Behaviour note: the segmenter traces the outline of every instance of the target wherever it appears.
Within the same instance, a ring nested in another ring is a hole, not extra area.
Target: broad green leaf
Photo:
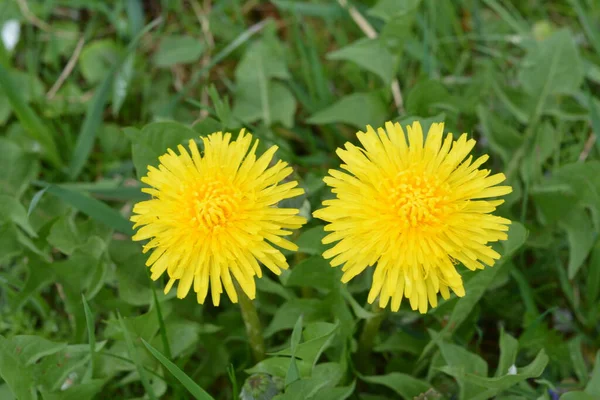
[[[362,68],[379,76],[382,80],[384,84],[389,85],[391,82],[395,73],[396,61],[394,57],[387,49],[381,41],[377,39],[370,39],[364,38],[333,52],[328,54],[327,58],[331,60],[345,60],[353,62]]]
[[[204,52],[205,48],[204,44],[200,40],[200,39],[189,36],[177,35],[172,35],[170,36],[163,36],[160,41],[158,49],[154,54],[153,60],[155,65],[159,67],[170,67],[177,64],[189,64],[198,61]]]
[[[567,232],[570,250],[569,257],[569,279],[575,277],[595,242],[595,233],[600,227],[600,174],[600,163],[596,161],[569,164],[554,170],[551,176],[538,185],[532,188],[531,192],[536,204],[542,215],[545,223],[556,223]],[[587,215],[591,212],[591,218]]]
[[[0,264],[10,261],[12,258],[21,254],[23,246],[19,237],[20,232],[16,226],[12,224],[0,224]]]
[[[14,223],[26,232],[29,236],[36,237],[37,235],[32,226],[30,225],[26,210],[19,202],[19,201],[12,197],[7,195],[0,195],[0,224],[5,223],[10,221]]]
[[[319,125],[324,124],[339,123],[343,123],[351,125],[359,129],[365,129],[366,125],[381,126],[385,121],[387,108],[383,101],[377,93],[355,93],[340,98],[337,102],[310,116],[307,121],[310,124],[315,124]]]
[[[34,259],[29,261],[28,266],[29,274],[24,286],[11,302],[12,309],[16,310],[21,308],[34,294],[43,288],[55,282],[56,280],[54,270],[47,264],[41,261]]]
[[[546,225],[556,224],[573,210],[573,205],[577,204],[579,200],[570,186],[566,183],[558,183],[545,183],[542,185],[534,186],[530,191],[537,207],[538,214],[543,224]]]
[[[236,94],[233,109],[233,115],[241,122],[250,123],[262,120],[265,125],[269,126],[278,122],[289,128],[293,125],[293,118],[296,107],[296,102],[295,98],[286,86],[280,82],[274,81],[274,79],[286,80],[290,77],[285,60],[285,52],[271,26],[267,31],[262,39],[252,44],[245,52],[235,71],[236,83]]]
[[[596,161],[590,161],[583,163],[576,163],[568,164],[554,170],[550,176],[541,184],[531,189],[535,200],[538,192],[543,192],[548,191],[548,188],[554,188],[558,187],[565,191],[567,195],[572,195],[569,210],[578,207],[587,207],[591,211],[595,229],[600,228],[600,162]],[[551,214],[550,210],[543,209],[545,215]],[[544,204],[539,204],[539,206],[544,206]]]
[[[151,308],[150,310],[143,314],[130,317],[124,319],[123,324],[127,330],[128,333],[137,337],[147,340],[152,340],[160,330],[157,321],[157,308]],[[121,340],[125,338],[125,334],[121,322],[117,319],[110,319],[106,322],[107,328],[105,332],[105,336],[111,338]],[[163,303],[164,309],[161,309],[167,316],[170,312],[169,303]]]
[[[89,345],[84,344],[78,345],[70,345],[58,352],[42,358],[39,362],[33,365],[33,374],[38,380],[43,392],[49,392],[58,391],[63,385],[71,373],[81,368],[89,362],[90,358]],[[101,351],[106,343],[106,341],[96,343],[96,351]]]
[[[313,376],[313,377],[301,380],[295,381],[286,387],[284,394],[276,396],[273,400],[300,400],[313,399],[313,397],[318,391],[326,386],[327,382],[322,380],[317,376]]]
[[[279,395],[274,399],[281,400],[304,400],[308,399],[319,400],[323,398],[323,393],[327,392],[337,385],[343,376],[343,372],[339,363],[329,363],[323,363],[316,366],[313,371],[310,378],[299,380],[294,382],[287,386],[283,395]]]
[[[489,378],[484,375],[469,373],[464,375],[465,381],[471,384],[479,386],[479,390],[475,392],[477,395],[468,398],[472,400],[485,400],[493,397],[498,393],[528,379],[539,377],[543,372],[549,360],[548,357],[542,349],[533,361],[529,365],[517,370],[517,374],[509,374],[499,377]],[[455,369],[445,371],[455,376]],[[488,389],[482,392],[482,388]]]
[[[422,0],[407,0],[403,1],[387,0],[380,0],[377,4],[368,11],[369,15],[375,16],[380,18],[386,22],[381,30],[380,39],[395,55],[401,56],[412,32],[412,27],[416,18],[418,9]]]
[[[6,383],[2,383],[1,385],[0,383],[0,397],[4,400],[16,400],[10,388]]]
[[[519,78],[525,90],[532,95],[540,97],[558,93],[571,93],[578,89],[583,79],[583,68],[577,47],[571,33],[565,29],[561,29],[545,40],[531,47],[522,62],[519,74]]]
[[[50,229],[50,232],[47,238],[48,243],[65,254],[71,255],[75,248],[84,244],[85,240],[78,231],[73,219],[69,216],[63,216],[53,223]]]
[[[281,82],[262,80],[257,82],[251,81],[243,81],[238,84],[236,92],[235,103],[232,111],[234,116],[240,121],[247,123],[252,123],[261,120],[267,125],[279,123],[289,128],[293,127],[293,120],[296,108],[296,102],[295,98],[288,88]]]
[[[156,344],[161,343],[164,355],[170,359],[175,359],[195,349],[200,339],[200,335],[213,335],[218,332],[222,331],[222,327],[211,324],[199,324],[188,320],[171,318],[167,323],[164,322],[163,309],[169,311],[164,302],[158,301],[158,295],[156,303],[152,303],[161,306],[152,305],[157,309],[156,318],[159,327],[160,343],[158,338],[153,339]],[[165,336],[163,333],[162,327],[164,327]]]
[[[107,72],[112,66],[116,64],[123,50],[111,39],[101,39],[86,44],[81,52],[78,60],[79,64],[79,68],[84,78],[91,84],[97,84],[104,78]]]
[[[122,261],[114,260],[117,266],[116,271],[116,276],[118,283],[119,296],[123,301],[136,306],[149,305],[153,298],[152,289],[148,286],[153,283],[148,277],[147,268],[144,263],[148,257],[140,252],[138,246],[138,252],[134,254]]]
[[[493,152],[499,154],[502,158],[505,164],[508,164],[511,160],[515,151],[521,147],[523,143],[522,135],[514,129],[510,127],[507,123],[494,113],[483,105],[480,105],[476,107],[478,117],[481,122],[483,136],[489,141],[489,145]]]
[[[345,376],[345,372],[344,369],[346,366],[336,362],[323,362],[315,365],[311,375],[325,381],[328,387],[333,387],[339,384]]]
[[[226,131],[220,122],[210,117],[208,117],[198,122],[193,125],[192,128],[195,131],[201,136],[206,136],[213,133],[220,131]],[[234,137],[238,137],[234,134],[233,135]]]
[[[34,375],[30,368],[26,368],[23,362],[19,357],[19,352],[13,342],[0,336],[0,376],[8,386],[17,399],[22,400],[35,400],[38,398],[35,386]]]
[[[327,304],[317,299],[291,299],[278,308],[270,323],[264,331],[264,336],[267,338],[282,330],[293,328],[300,315],[303,315],[304,320],[306,323],[316,321],[326,316],[328,312]]]
[[[104,379],[94,379],[83,383],[75,383],[69,388],[64,390],[60,389],[58,391],[50,392],[42,391],[42,396],[44,400],[72,400],[93,399],[102,389],[106,382]]]
[[[323,3],[306,3],[293,0],[271,0],[272,3],[277,6],[278,9],[285,12],[290,12],[296,15],[301,15],[325,18],[338,18],[344,15],[344,10],[336,4],[332,3],[331,4]]]
[[[558,133],[551,123],[545,122],[540,125],[535,134],[532,147],[535,150],[527,154],[526,154],[521,164],[521,170],[525,179],[529,182],[536,181],[542,176],[545,162],[556,152],[561,140]]]
[[[118,159],[124,156],[129,156],[130,146],[129,140],[119,125],[115,124],[104,124],[101,128],[98,137],[98,141],[102,150],[109,159]],[[114,182],[113,186],[119,186],[117,182]],[[93,184],[102,183],[102,181],[98,182],[93,182]],[[103,181],[107,184],[113,181]]]
[[[357,318],[362,319],[369,319],[375,317],[378,313],[367,310],[357,302],[349,291],[346,285],[340,285],[339,289],[344,299],[352,309]]]
[[[416,355],[419,355],[427,343],[427,340],[423,338],[419,338],[406,332],[400,330],[395,332],[379,344],[374,346],[374,351],[379,352],[403,352]]]
[[[292,268],[289,276],[285,282],[285,286],[292,287],[311,287],[324,290],[329,291],[340,285],[340,280],[342,274],[340,268],[332,268],[329,264],[321,255],[317,255],[304,260]]]
[[[595,397],[600,397],[600,351],[597,351],[594,366],[594,368],[592,372],[591,377],[585,389],[586,393]]]
[[[440,368],[441,370],[454,376],[458,382],[460,389],[460,399],[471,399],[472,396],[482,391],[465,378],[468,373],[476,374],[476,376],[487,376],[488,372],[488,367],[486,362],[480,356],[470,352],[466,349],[460,346],[445,342],[434,337],[434,341],[436,341],[443,357],[448,366]]]
[[[442,109],[447,108],[445,104],[451,102],[451,96],[447,89],[441,82],[434,80],[423,80],[415,85],[408,93],[406,101],[406,110],[409,115],[416,115],[424,117],[429,117],[439,114]]]
[[[147,200],[151,197],[141,191],[142,186],[121,186],[120,181],[104,180],[93,182],[64,183],[59,186],[81,192],[87,192],[100,199],[124,201],[136,201]],[[130,152],[129,148],[126,152]]]
[[[126,234],[131,235],[133,232],[131,223],[115,209],[100,201],[85,195],[79,192],[70,190],[64,187],[53,185],[49,185],[47,188],[48,193],[53,194],[73,207],[97,221],[109,227]]]
[[[511,366],[515,365],[518,349],[518,340],[511,335],[505,332],[504,328],[501,329],[499,345],[500,345],[500,356],[496,372],[494,376],[497,377],[502,376],[508,373]]]
[[[318,255],[320,256],[327,247],[321,243],[323,238],[326,234],[324,231],[322,226],[318,226],[302,231],[298,237],[295,241],[298,247],[298,251],[307,254],[314,255]]]
[[[81,294],[85,292],[86,298],[93,298],[104,283],[107,277],[107,269],[106,262],[103,258],[106,247],[105,242],[97,236],[91,236],[84,245],[78,247],[68,259],[60,261],[56,261],[48,266],[54,271],[57,280],[62,286],[66,310],[71,314],[75,327],[74,335],[77,340],[83,340],[83,336],[85,332],[85,314],[81,304]]]
[[[583,67],[576,44],[570,32],[566,29],[562,29],[543,41],[530,47],[526,56],[522,61],[519,73],[519,79],[524,89],[534,100],[536,107],[534,118],[539,116],[548,97],[555,94],[571,93],[578,89],[582,82],[584,77]]]
[[[357,381],[353,381],[351,385],[344,387],[324,388],[317,392],[313,398],[315,400],[345,400],[349,398],[355,392],[356,382]]]
[[[574,209],[559,222],[559,226],[566,231],[569,244],[569,256],[568,273],[569,279],[573,279],[579,271],[590,252],[596,240],[596,234],[588,213],[585,209]]]
[[[421,0],[407,0],[403,1],[391,0],[379,0],[376,5],[369,9],[368,14],[372,16],[380,18],[385,21],[389,21],[393,19],[406,14],[413,11],[420,4]]]
[[[568,392],[560,396],[560,400],[597,400],[597,397],[593,396],[581,391],[571,391],[573,392]]]
[[[291,78],[285,60],[285,52],[284,48],[279,41],[272,30],[266,30],[262,39],[252,43],[244,53],[242,58],[236,68],[235,75],[237,82],[257,82],[261,80],[268,80],[273,78],[282,79],[286,79]]]
[[[166,153],[169,148],[177,152],[177,145],[182,144],[187,148],[187,142],[191,139],[196,139],[200,135],[190,128],[182,124],[175,122],[156,122],[147,125],[140,131],[131,135],[130,137],[132,145],[132,157],[138,178],[140,178],[146,175],[148,166],[152,166],[157,167],[159,163],[158,157]]]
[[[292,289],[284,287],[280,282],[276,282],[266,275],[262,275],[264,276],[256,281],[257,289],[261,292],[269,293],[274,294],[281,297],[286,300],[290,300],[296,298],[296,297]]]
[[[251,374],[265,373],[271,375],[279,377],[283,379],[286,375],[290,364],[290,357],[270,357],[258,363],[251,368],[245,370],[246,373]],[[303,360],[297,359],[296,362],[300,376],[304,378],[309,376],[313,368],[312,364]]]
[[[582,336],[577,336],[568,342],[569,351],[573,367],[580,384],[583,386],[588,382],[588,375],[587,368],[582,351]]]
[[[0,157],[0,171],[2,171],[0,178],[0,193],[14,196],[19,199],[30,183],[39,173],[39,163],[36,157],[30,154],[25,153],[18,145],[4,138],[0,138],[0,153],[3,157]]]
[[[198,385],[178,367],[143,339],[140,339],[149,352],[182,384],[195,399],[200,400],[213,400],[213,397],[211,396]]]
[[[291,347],[272,354],[274,356],[294,356],[294,357],[308,362],[313,365],[317,362],[318,358],[331,341],[337,329],[338,325],[324,322],[315,322],[306,326],[304,333],[305,341],[297,345],[296,349],[294,352]]]
[[[300,379],[300,374],[297,366],[296,361],[295,355],[297,347],[300,342],[302,333],[302,323],[303,319],[301,314],[296,323],[292,332],[290,343],[290,363],[285,378],[285,387],[296,381]]]
[[[385,386],[393,390],[397,394],[405,399],[412,399],[427,391],[431,388],[430,384],[424,381],[403,373],[393,372],[388,374],[379,376],[363,376],[359,378],[367,382]]]
[[[18,354],[18,357],[25,366],[33,365],[42,357],[56,353],[66,348],[66,343],[53,342],[39,336],[29,335],[21,335],[13,337],[11,340]]]

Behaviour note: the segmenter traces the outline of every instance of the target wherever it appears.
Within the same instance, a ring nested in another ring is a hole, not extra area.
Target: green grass
[[[390,0],[350,1],[346,9],[334,0],[271,1],[213,0],[167,1],[157,0],[73,1],[9,0],[0,3],[0,30],[11,19],[20,24],[17,46],[9,51],[0,42],[0,399],[205,399],[278,400],[480,399],[592,400],[600,398],[600,139],[600,2],[589,0],[514,1],[500,0]],[[504,257],[493,267],[474,273],[461,268],[467,295],[445,301],[424,315],[411,311],[406,299],[399,312],[376,313],[366,302],[372,268],[346,285],[339,284],[339,272],[322,259],[322,222],[311,219],[295,238],[300,252],[287,258],[292,268],[279,277],[268,272],[258,281],[256,305],[266,343],[266,359],[256,364],[238,305],[223,297],[219,307],[163,294],[164,282],[149,280],[140,244],[131,241],[132,227],[128,220],[134,203],[144,199],[139,178],[165,149],[193,136],[245,127],[267,145],[279,145],[278,156],[294,165],[295,177],[307,191],[305,207],[315,210],[329,194],[322,181],[328,169],[340,166],[335,151],[368,124],[379,127],[387,120],[428,124],[443,121],[447,132],[466,133],[477,140],[476,155],[490,154],[486,168],[505,173],[514,189],[497,213],[513,221],[508,240],[497,248]],[[390,87],[400,86],[402,105]],[[378,38],[365,39],[370,26]],[[367,22],[361,26],[355,21],[357,13]]]

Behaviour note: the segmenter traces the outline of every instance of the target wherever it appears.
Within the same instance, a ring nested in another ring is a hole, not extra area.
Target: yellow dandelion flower
[[[277,148],[273,146],[258,158],[256,152],[258,141],[242,130],[236,140],[231,141],[231,134],[218,132],[202,138],[204,150],[202,155],[193,139],[189,141],[189,152],[182,146],[178,145],[179,155],[170,150],[159,158],[160,164],[157,169],[149,165],[147,176],[141,179],[151,187],[141,190],[153,196],[151,200],[139,202],[134,206],[132,220],[139,229],[133,237],[134,241],[151,239],[143,248],[144,252],[153,250],[145,265],[151,266],[151,279],[156,280],[166,271],[170,278],[164,292],[168,292],[178,279],[177,298],[184,298],[193,286],[199,304],[203,304],[210,287],[213,304],[218,306],[223,288],[233,303],[238,302],[232,276],[251,299],[256,295],[254,276],[262,277],[260,262],[276,274],[289,267],[285,257],[275,246],[294,251],[298,247],[284,238],[306,222],[297,209],[277,207],[280,201],[303,194],[296,181],[280,183],[293,172],[286,162],[280,161],[269,167]]]
[[[489,214],[504,201],[488,199],[512,192],[511,186],[495,186],[505,180],[504,173],[490,175],[490,171],[477,169],[488,159],[487,155],[472,161],[472,156],[465,160],[476,143],[465,134],[454,142],[450,133],[443,139],[443,124],[432,124],[425,141],[420,123],[416,121],[408,130],[408,143],[400,125],[389,122],[376,131],[370,125],[366,132],[356,133],[364,149],[349,143],[336,151],[344,163],[340,167],[347,172],[332,169],[324,180],[336,197],[323,202],[324,208],[314,212],[314,216],[328,222],[324,229],[330,233],[323,240],[324,244],[337,243],[323,254],[333,267],[343,265],[343,282],[347,282],[370,266],[377,263],[368,300],[372,304],[379,295],[379,307],[386,307],[391,297],[391,310],[398,311],[403,297],[409,298],[412,309],[425,313],[430,303],[433,308],[437,305],[437,292],[445,299],[449,298],[449,289],[462,298],[465,293],[461,277],[453,265],[459,261],[471,270],[482,269],[483,263],[492,266],[500,256],[487,244],[506,239],[510,220]]]

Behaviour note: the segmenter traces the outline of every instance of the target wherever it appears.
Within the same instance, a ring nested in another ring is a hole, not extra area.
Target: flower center
[[[239,207],[241,200],[241,192],[227,181],[218,181],[201,182],[190,191],[191,198],[189,211],[191,215],[191,221],[195,227],[201,230],[214,230],[227,224],[236,213]]]
[[[398,218],[400,225],[404,228],[411,228],[430,226],[439,224],[441,219],[447,214],[449,206],[447,205],[448,199],[449,186],[445,183],[441,183],[436,177],[425,174],[412,171],[402,171],[386,182],[386,186],[388,186],[389,200],[393,214]]]

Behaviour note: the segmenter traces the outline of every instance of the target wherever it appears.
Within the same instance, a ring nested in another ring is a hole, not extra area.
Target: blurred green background
[[[0,9],[0,399],[209,399],[278,400],[491,399],[599,400],[600,391],[600,183],[600,2],[593,0],[380,0],[376,1],[206,0],[1,0]],[[467,133],[479,142],[474,153],[492,155],[485,167],[505,173],[514,190],[498,213],[513,220],[509,240],[498,247],[504,258],[494,267],[475,273],[462,269],[467,295],[460,300],[454,297],[422,316],[404,303],[399,313],[374,314],[366,302],[371,273],[363,274],[347,286],[339,283],[340,272],[321,258],[322,223],[312,219],[295,238],[301,251],[288,257],[292,268],[278,278],[270,273],[258,281],[257,307],[270,356],[258,364],[253,359],[238,307],[224,299],[220,307],[164,296],[161,282],[150,282],[139,243],[132,243],[129,216],[134,202],[144,199],[138,180],[168,147],[214,131],[248,129],[266,146],[279,145],[278,157],[291,163],[308,195],[294,204],[307,216],[329,195],[321,180],[328,169],[340,165],[334,151],[367,125],[379,126],[389,119],[405,125],[416,119],[425,125],[444,120],[448,132]],[[361,335],[364,324],[381,317],[380,330]]]

